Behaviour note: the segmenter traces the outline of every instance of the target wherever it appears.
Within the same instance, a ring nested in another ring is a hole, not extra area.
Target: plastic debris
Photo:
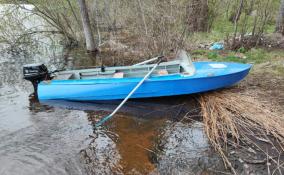
[[[224,47],[223,43],[215,42],[217,43],[215,43],[208,49],[213,50],[223,50],[224,48]]]

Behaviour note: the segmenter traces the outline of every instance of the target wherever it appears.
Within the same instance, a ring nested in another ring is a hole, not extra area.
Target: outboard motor
[[[37,88],[39,83],[44,80],[50,80],[50,73],[48,71],[47,67],[43,64],[28,64],[23,66],[23,75],[25,80],[31,81],[32,85],[33,83],[34,91],[35,95],[37,95]]]

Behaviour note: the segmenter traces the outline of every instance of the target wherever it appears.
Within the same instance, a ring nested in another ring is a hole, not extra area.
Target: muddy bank
[[[274,61],[270,61],[257,65],[255,65],[253,70],[250,76],[248,76],[247,80],[241,84],[241,88],[246,88],[250,91],[255,91],[261,100],[265,102],[270,103],[271,107],[279,113],[279,115],[284,114],[284,62],[284,58],[280,58]]]

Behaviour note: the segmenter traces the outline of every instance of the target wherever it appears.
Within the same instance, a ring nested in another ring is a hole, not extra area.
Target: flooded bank
[[[214,173],[216,169],[223,169],[221,161],[211,148],[204,133],[202,124],[197,118],[199,111],[195,97],[187,96],[141,100],[130,100],[113,119],[108,122],[101,128],[95,129],[94,125],[99,119],[113,110],[119,102],[93,103],[62,101],[50,101],[43,103],[30,96],[33,90],[30,83],[22,79],[22,65],[41,62],[49,66],[49,69],[55,68],[86,67],[101,65],[103,59],[108,58],[104,64],[113,65],[120,61],[106,55],[95,56],[87,54],[82,50],[78,49],[71,52],[60,45],[60,38],[52,38],[35,36],[29,39],[35,39],[31,43],[13,47],[1,44],[0,53],[0,174],[15,175],[21,174],[25,175],[50,174],[72,174],[76,175],[83,174],[199,174],[205,172],[210,172]]]
[[[94,129],[94,124],[103,116],[110,113],[119,102],[93,103],[58,101],[52,101],[41,103],[29,96],[32,92],[32,85],[22,79],[22,65],[32,62],[38,58],[31,55],[27,58],[15,55],[7,57],[2,56],[0,70],[1,74],[0,97],[0,135],[1,139],[0,148],[0,174],[130,174],[173,174],[180,173],[185,174],[192,173],[211,172],[210,167],[216,167],[216,160],[220,161],[211,149],[203,130],[202,123],[196,119],[198,107],[194,96],[187,96],[141,100],[130,100],[114,118],[99,129]],[[85,66],[90,66],[88,61]],[[48,60],[48,56],[43,56]],[[77,55],[76,59],[80,59]]]

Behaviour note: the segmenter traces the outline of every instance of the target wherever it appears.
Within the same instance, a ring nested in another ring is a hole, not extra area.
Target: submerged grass
[[[270,159],[276,163],[278,168],[284,168],[275,160],[264,150],[259,145],[258,141],[268,140],[268,144],[279,152],[279,158],[284,150],[284,120],[283,116],[279,115],[272,111],[268,105],[261,102],[255,98],[255,94],[253,93],[232,92],[231,90],[225,90],[221,92],[215,92],[201,95],[200,99],[201,111],[203,118],[205,131],[212,145],[219,153],[223,160],[225,165],[230,168],[233,173],[237,175],[237,173],[229,159],[226,151],[229,144],[237,147],[240,143],[249,142],[254,145],[266,155]],[[274,146],[276,141],[278,146]]]
[[[193,57],[198,60],[229,61],[254,64],[251,74],[246,81],[236,88],[229,89],[210,93],[205,93],[200,96],[201,114],[203,118],[205,131],[211,144],[222,158],[226,167],[229,167],[234,174],[240,173],[235,168],[234,158],[230,154],[231,151],[236,152],[241,146],[248,155],[252,153],[246,150],[253,150],[253,158],[258,157],[258,161],[253,160],[249,162],[260,162],[267,165],[267,174],[272,174],[277,171],[280,175],[284,169],[284,134],[283,95],[282,95],[284,84],[283,85],[284,69],[284,50],[270,50],[263,48],[254,48],[249,50],[242,49],[236,52],[227,50],[221,51],[212,51],[203,49],[191,51]],[[242,158],[242,155],[235,155],[237,159]],[[274,171],[269,170],[272,163]]]

